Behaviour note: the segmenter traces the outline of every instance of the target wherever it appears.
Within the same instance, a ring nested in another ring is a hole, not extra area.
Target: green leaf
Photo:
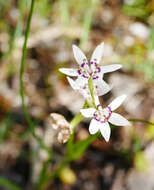
[[[127,5],[126,5],[122,7],[122,9],[125,13],[126,14],[129,16],[131,16],[141,18],[146,18],[148,16],[148,12],[143,5],[143,7],[135,7]]]
[[[9,188],[11,190],[21,190],[21,188],[13,184],[13,183],[6,179],[2,177],[0,177],[0,185],[4,187]]]
[[[100,136],[100,133],[98,133],[94,135],[91,135],[85,139],[80,141],[76,143],[72,146],[71,152],[68,152],[68,156],[73,160],[79,159],[83,154],[90,144]]]

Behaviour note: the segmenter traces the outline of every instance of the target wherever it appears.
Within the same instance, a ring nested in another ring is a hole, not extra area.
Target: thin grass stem
[[[22,51],[21,63],[20,70],[20,94],[22,102],[22,105],[25,117],[27,121],[30,128],[30,131],[31,133],[38,142],[41,148],[45,149],[50,155],[51,153],[51,152],[49,148],[45,146],[41,138],[35,134],[35,124],[32,120],[30,116],[26,105],[25,104],[24,86],[23,78],[25,65],[25,59],[27,51],[27,44],[30,31],[31,22],[34,9],[35,0],[31,0],[31,5],[29,14],[27,24],[25,33],[25,37],[23,46]]]

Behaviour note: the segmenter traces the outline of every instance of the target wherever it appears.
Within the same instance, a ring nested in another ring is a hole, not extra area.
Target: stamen
[[[81,65],[82,69],[85,65],[85,62],[84,61]]]
[[[98,77],[100,76],[96,76],[91,78],[94,80],[100,78]]]
[[[78,74],[81,75],[81,70],[78,70]]]
[[[101,122],[101,120],[100,120],[96,117],[94,117],[95,120],[99,122]]]
[[[113,112],[112,111],[110,106],[106,107],[108,108],[109,112]]]
[[[97,67],[97,72],[101,72],[101,68],[99,67]]]
[[[97,108],[101,107],[100,103],[99,105],[98,103]]]
[[[88,80],[89,77],[83,74],[82,73],[82,77],[87,78]]]

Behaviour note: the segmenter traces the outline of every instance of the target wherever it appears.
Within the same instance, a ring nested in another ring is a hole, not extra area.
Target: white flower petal
[[[123,66],[119,64],[114,64],[112,65],[101,66],[101,72],[104,73],[112,72],[117,70],[121,68]]]
[[[98,96],[101,96],[107,93],[111,90],[111,87],[103,80],[99,80],[95,79],[97,80],[93,80],[94,86],[96,90]]]
[[[99,97],[98,96],[94,94],[94,97],[95,105],[100,105]]]
[[[74,90],[78,90],[79,88],[79,87],[78,83],[69,77],[67,77],[67,79],[70,85]]]
[[[99,128],[103,137],[104,137],[105,141],[108,142],[110,137],[111,131],[110,127],[108,122],[104,122],[106,123],[100,123],[101,125]]]
[[[97,63],[99,63],[102,57],[103,52],[104,42],[101,43],[101,44],[96,47],[92,55],[91,60],[91,61],[95,61],[93,60],[97,59]]]
[[[85,89],[82,89],[79,91],[84,98],[85,99],[91,102],[92,100],[92,98],[89,90]]]
[[[59,71],[69,76],[78,76],[78,74],[77,69],[67,68],[60,68]]]
[[[113,124],[113,125],[120,126],[130,126],[131,125],[129,121],[119,114],[115,113],[112,113],[110,119],[109,117],[109,122]]]
[[[89,130],[90,134],[94,134],[98,132],[99,130],[99,128],[100,122],[99,122],[94,119],[92,119],[89,126]]]
[[[84,98],[87,99],[91,100],[91,96],[90,91],[88,87],[88,81],[87,79],[82,77],[78,77],[75,81],[68,77],[67,77],[69,82],[71,86],[74,90],[79,90],[79,94],[80,92]]]
[[[96,110],[97,109],[91,108],[87,108],[89,109],[81,109],[80,111],[83,116],[87,118],[88,117],[93,117],[93,115]]]
[[[81,65],[82,64],[84,59],[87,60],[84,62],[88,62],[86,57],[82,51],[79,49],[81,48],[79,48],[75,45],[72,46],[73,50],[74,56],[78,64]]]
[[[76,79],[76,81],[80,87],[82,87],[86,85],[88,86],[88,79],[86,78],[84,78],[80,76]]]
[[[122,104],[126,97],[126,95],[122,95],[118,97],[112,101],[109,105],[112,111],[114,111],[116,109]]]

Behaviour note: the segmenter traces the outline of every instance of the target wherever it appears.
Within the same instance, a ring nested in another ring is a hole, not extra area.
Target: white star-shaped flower
[[[67,79],[70,85],[73,89],[78,91],[82,94],[84,98],[90,101],[91,101],[92,97],[91,96],[90,90],[88,85],[88,81],[87,79],[83,79],[80,77],[75,80],[71,79],[73,78],[67,77]],[[100,86],[98,87],[100,88],[96,87],[93,90],[93,94],[95,98],[99,98],[96,96],[99,96],[100,92],[102,96],[103,95],[107,93],[110,89],[109,90],[109,85],[107,85],[102,79],[102,82]],[[97,104],[96,102],[95,104]]]
[[[122,95],[113,100],[106,108],[102,108],[100,104],[96,107],[98,107],[98,109],[92,108],[85,109],[81,109],[80,111],[84,117],[91,117],[93,118],[90,123],[89,128],[89,130],[90,134],[94,134],[98,132],[100,130],[101,133],[105,140],[108,142],[110,137],[111,131],[109,123],[110,123],[117,126],[130,126],[130,122],[122,116],[119,114],[112,112],[120,106],[125,99],[126,97],[126,95]]]
[[[105,72],[106,73],[116,71],[122,67],[122,65],[118,64],[117,64],[102,66],[99,65],[100,61],[101,60],[103,51],[104,43],[102,42],[101,44],[96,47],[93,53],[89,64],[87,60],[87,59],[83,52],[75,45],[72,46],[73,50],[74,56],[78,64],[79,69],[65,68],[60,68],[59,71],[69,76],[74,77],[78,77],[76,81],[77,82],[76,84],[80,83],[81,80],[83,84],[83,86],[87,83],[88,85],[88,79],[91,77],[93,80],[93,84],[98,96],[101,96],[108,92],[111,89],[109,85],[102,79]]]

